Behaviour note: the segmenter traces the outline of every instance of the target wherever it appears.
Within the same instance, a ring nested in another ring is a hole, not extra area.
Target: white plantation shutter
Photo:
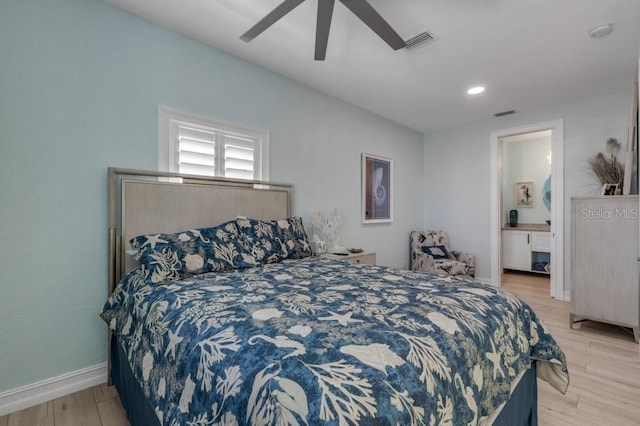
[[[224,143],[224,176],[233,178],[248,179],[255,179],[256,161],[255,162],[256,148],[256,144],[254,140],[226,135],[223,137]]]
[[[214,132],[195,129],[184,126],[179,126],[178,133],[178,173],[206,175],[211,176],[216,176],[216,147],[215,134]]]
[[[160,170],[172,171],[181,173],[255,180],[268,180],[268,133],[217,122],[200,117],[193,117],[186,114],[159,108],[159,160]]]

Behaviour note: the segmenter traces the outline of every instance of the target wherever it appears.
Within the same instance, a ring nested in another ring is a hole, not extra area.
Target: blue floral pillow
[[[436,245],[432,246],[421,246],[424,253],[430,256],[434,259],[449,259],[449,255],[445,246],[443,245]]]
[[[237,227],[255,258],[262,263],[275,263],[285,259],[298,259],[310,256],[312,254],[306,233],[301,218],[297,217],[292,217],[285,219],[269,221],[265,221],[243,217],[238,217],[236,220]]]
[[[286,248],[281,238],[282,236],[276,221],[264,221],[243,217],[236,217],[236,223],[238,230],[251,253],[258,262],[263,263],[275,263],[279,262],[286,257],[287,253]]]
[[[258,263],[247,249],[239,235],[235,221],[230,221],[214,227],[193,229],[172,234],[154,234],[137,236],[130,240],[131,246],[138,251],[134,256],[139,263],[144,274],[147,282],[156,283],[183,278],[187,276],[210,272],[250,267]]]
[[[305,229],[301,217],[290,217],[286,219],[287,224],[286,228],[283,221],[278,221],[279,224],[284,236],[283,240],[286,246],[288,259],[299,259],[308,257],[312,255],[311,249]]]

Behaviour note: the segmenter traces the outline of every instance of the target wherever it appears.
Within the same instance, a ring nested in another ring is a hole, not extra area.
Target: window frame
[[[177,167],[178,139],[178,128],[181,123],[192,127],[225,135],[244,137],[256,140],[254,163],[254,181],[269,181],[269,132],[264,130],[249,127],[171,109],[159,105],[158,110],[158,171],[178,173]],[[225,177],[217,174],[216,177]]]

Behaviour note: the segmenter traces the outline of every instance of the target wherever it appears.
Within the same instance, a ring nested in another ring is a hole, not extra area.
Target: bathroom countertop
[[[502,227],[502,230],[512,230],[527,231],[531,231],[550,232],[550,226],[545,223],[523,223],[513,227],[508,224],[504,224]]]

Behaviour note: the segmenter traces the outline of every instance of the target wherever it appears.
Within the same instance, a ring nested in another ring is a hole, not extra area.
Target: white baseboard
[[[569,302],[570,300],[570,290],[568,291],[564,291],[563,299],[565,302]]]
[[[0,417],[32,406],[94,386],[107,382],[107,363],[102,363],[86,368],[82,369],[59,376],[0,393]]]

